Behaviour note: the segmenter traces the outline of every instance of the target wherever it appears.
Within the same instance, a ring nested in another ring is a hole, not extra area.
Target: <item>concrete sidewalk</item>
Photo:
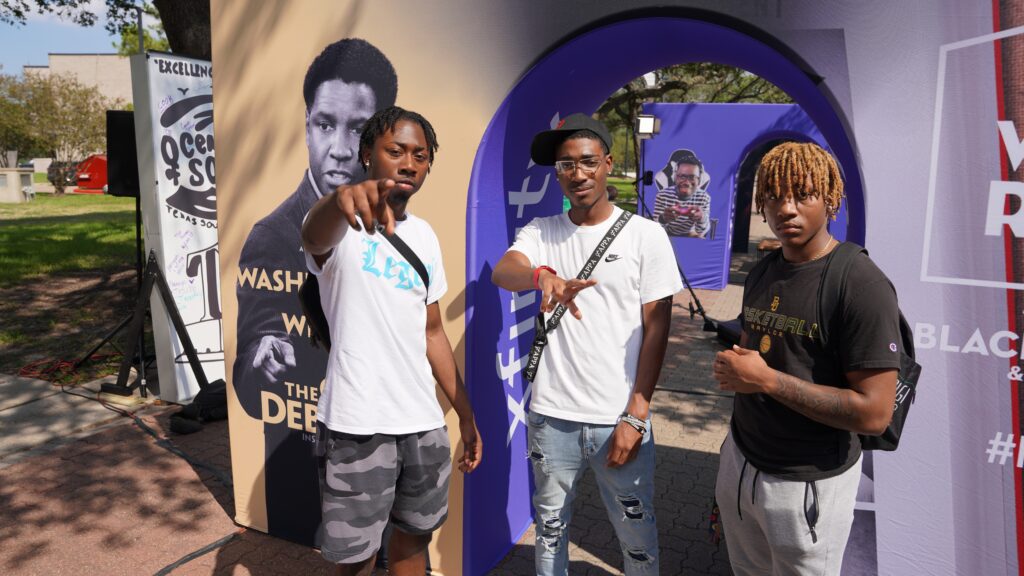
[[[234,525],[227,423],[208,424],[196,435],[171,435],[167,417],[178,408],[147,405],[133,407],[128,418],[93,401],[65,394],[48,382],[0,376],[0,545],[0,574],[35,574],[328,574],[329,568],[316,551]],[[663,372],[654,399],[653,417],[657,443],[656,499],[663,574],[729,574],[726,552],[709,543],[708,520],[720,444],[726,432],[732,398],[720,394],[710,378],[710,363],[720,346],[712,334],[701,331],[701,318],[689,319],[689,293],[676,296],[673,328]],[[587,474],[570,535],[571,574],[620,574],[621,554],[591,476]],[[490,574],[519,576],[533,572],[533,535],[532,528]],[[740,306],[736,289],[697,292],[706,309],[715,318],[735,318]]]

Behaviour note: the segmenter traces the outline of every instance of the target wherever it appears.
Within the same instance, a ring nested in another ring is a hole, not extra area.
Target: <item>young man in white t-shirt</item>
[[[642,218],[630,218],[586,281],[574,278],[622,211],[607,200],[607,178],[612,166],[611,138],[604,124],[580,113],[563,119],[556,129],[539,133],[532,142],[531,157],[538,165],[554,165],[559,184],[572,206],[567,213],[531,220],[496,266],[491,281],[510,291],[542,290],[541,309],[547,313],[565,305],[569,313],[549,336],[533,385],[528,427],[529,447],[536,487],[533,498],[536,526],[536,570],[541,576],[568,574],[568,528],[578,482],[587,468],[594,469],[600,492],[622,548],[626,575],[659,573],[657,528],[653,508],[654,476],[654,445],[649,406],[665,352],[671,316],[672,296],[683,287],[669,240],[661,225]]]
[[[312,206],[301,231],[309,269],[319,277],[322,303],[329,324],[331,345],[326,383],[318,404],[318,422],[326,445],[322,506],[323,517],[321,550],[324,558],[337,564],[339,574],[369,574],[389,516],[394,527],[389,546],[389,573],[422,576],[426,569],[426,548],[432,533],[446,519],[451,460],[443,413],[435,395],[435,380],[458,414],[465,451],[459,461],[460,470],[471,473],[480,462],[482,449],[470,404],[443,327],[438,302],[447,288],[438,240],[429,224],[406,211],[408,201],[422,186],[437,150],[436,136],[429,122],[417,113],[392,106],[376,113],[366,124],[360,139],[360,159],[369,179],[358,185],[337,187]],[[422,279],[411,264],[384,235],[398,234],[424,264],[428,278]]]

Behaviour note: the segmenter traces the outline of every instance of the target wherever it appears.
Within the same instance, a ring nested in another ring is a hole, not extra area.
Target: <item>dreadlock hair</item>
[[[763,157],[756,173],[754,187],[754,197],[757,213],[764,215],[764,205],[769,198],[780,197],[791,191],[794,195],[807,194],[813,197],[820,197],[824,200],[827,216],[834,221],[844,198],[844,185],[837,163],[830,153],[813,143],[786,142],[773,148]]]
[[[307,112],[311,109],[318,88],[323,83],[332,80],[341,80],[347,83],[365,83],[373,90],[378,108],[394,105],[397,92],[397,78],[394,68],[386,56],[372,44],[360,38],[346,38],[328,45],[312,62],[308,68],[303,83],[303,95]]]
[[[401,121],[410,121],[419,124],[423,131],[427,141],[427,147],[429,154],[429,166],[433,162],[435,153],[439,146],[433,126],[423,116],[415,112],[407,110],[397,106],[390,106],[376,112],[366,123],[360,136],[359,153],[359,158],[363,160],[364,154],[371,151],[377,139],[386,132],[393,132],[396,124]],[[368,168],[364,163],[364,171]]]

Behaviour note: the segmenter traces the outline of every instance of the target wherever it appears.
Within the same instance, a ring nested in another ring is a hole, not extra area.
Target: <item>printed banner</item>
[[[131,57],[137,148],[138,152],[146,252],[154,251],[207,378],[211,381],[224,377],[224,362],[216,205],[215,145],[213,129],[212,66],[207,62],[161,53],[153,52]],[[151,302],[161,399],[187,404],[198,391],[198,384],[159,293],[154,289]]]
[[[714,45],[716,59],[768,76],[804,103],[803,131],[831,134],[848,166],[857,166],[849,156],[850,145],[829,105],[802,74],[769,47],[749,37],[695,20],[651,18],[612,23],[571,39],[544,57],[521,79],[497,111],[478,148],[469,193],[467,221],[468,278],[476,279],[467,304],[467,381],[473,383],[473,400],[484,438],[491,438],[489,450],[500,441],[510,455],[526,454],[525,426],[532,386],[520,374],[528,356],[538,304],[534,290],[511,295],[489,283],[492,268],[510,244],[517,230],[535,217],[557,213],[562,208],[562,194],[551,168],[532,164],[528,153],[533,134],[556,125],[560,118],[574,112],[593,113],[603,100],[626,82],[660,66],[702,58]],[[501,558],[532,522],[528,463],[524,458],[500,458],[496,465],[493,460],[467,479],[466,564],[478,574]],[[588,58],[619,37],[686,37],[702,40],[691,43],[632,43],[618,47],[621,57],[609,62]],[[588,91],[575,89],[572,77],[563,74],[567,68],[590,80]],[[704,240],[727,251],[729,227],[726,221],[719,241]],[[753,142],[758,131],[751,127],[737,137],[736,144]],[[859,202],[859,176],[853,167],[852,194]],[[718,175],[724,181],[731,181],[730,164],[722,164]],[[730,202],[723,190],[721,211],[728,219]],[[701,140],[708,149],[719,150],[705,138]],[[728,270],[727,252],[719,256]]]

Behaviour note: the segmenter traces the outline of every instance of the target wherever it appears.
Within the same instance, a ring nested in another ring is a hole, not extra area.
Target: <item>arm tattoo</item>
[[[772,396],[788,407],[812,419],[830,426],[849,430],[856,420],[856,415],[845,390],[824,386],[815,385],[790,375],[777,371],[777,388]]]

